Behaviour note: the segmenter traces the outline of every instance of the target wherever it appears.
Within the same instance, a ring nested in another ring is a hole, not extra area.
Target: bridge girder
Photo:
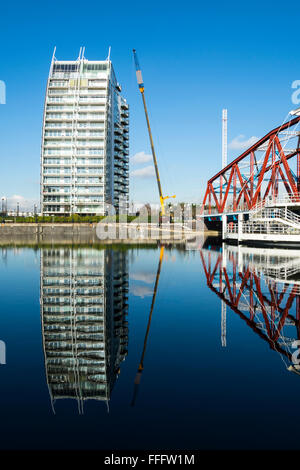
[[[244,210],[250,210],[270,196],[275,200],[281,190],[295,202],[300,203],[300,132],[296,131],[298,125],[300,121],[300,115],[293,119],[272,130],[214,176],[208,180],[207,186],[201,209],[201,214],[208,205],[208,213],[211,214],[213,206],[217,209],[217,212],[221,214],[229,210],[232,212]],[[287,149],[287,144],[292,144],[292,149]]]

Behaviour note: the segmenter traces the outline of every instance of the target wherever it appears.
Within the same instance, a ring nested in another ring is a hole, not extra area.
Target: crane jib
[[[145,113],[149,136],[152,152],[153,159],[155,170],[158,188],[161,207],[161,215],[165,215],[164,201],[169,198],[169,196],[163,197],[160,179],[159,174],[156,157],[154,148],[152,136],[148,115],[146,103],[144,93],[144,86],[141,69],[140,67],[135,49],[133,49],[133,53],[136,71],[136,75],[139,89],[142,96]],[[170,197],[175,197],[174,195]]]

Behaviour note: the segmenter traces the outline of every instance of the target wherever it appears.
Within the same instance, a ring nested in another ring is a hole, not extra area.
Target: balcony
[[[45,171],[44,170],[43,175],[46,177],[50,177],[57,178],[67,176],[68,178],[71,174],[71,172],[58,171],[55,173],[49,173]]]
[[[45,140],[52,140],[65,139],[65,138],[69,140],[70,139],[72,139],[72,135],[70,134],[62,133],[58,135],[48,135],[46,132],[45,134]]]
[[[71,182],[65,182],[62,180],[55,180],[53,181],[44,181],[43,184],[45,186],[50,186],[54,185],[63,186],[71,186]],[[55,177],[56,176],[53,176],[53,180]]]
[[[102,201],[85,200],[78,200],[74,202],[78,205],[94,205],[103,206],[104,202]]]
[[[89,142],[85,143],[80,141],[81,140],[77,140],[76,147],[79,149],[87,149],[85,150],[94,149],[98,149],[104,151],[104,147],[103,145],[101,146],[100,147],[99,142],[95,143]]]
[[[72,113],[66,114],[59,114],[55,116],[55,115],[52,116],[47,113],[46,116],[46,121],[72,121],[73,119],[73,115]]]
[[[88,85],[88,89],[96,90],[95,89],[107,90],[107,82],[104,82],[101,84],[102,83],[96,84],[89,83]]]
[[[65,157],[69,159],[72,157],[72,153],[70,149],[70,151],[67,151],[67,149],[63,150],[51,149],[46,148],[48,149],[44,149],[43,157],[46,158],[54,158],[56,157],[64,159]],[[65,166],[69,166],[71,164],[69,163]]]
[[[62,97],[57,97],[49,96],[47,99],[47,103],[56,104],[71,104],[71,105],[76,103],[77,102],[76,98],[66,97],[60,96]],[[56,99],[59,98],[61,99]]]
[[[106,98],[102,97],[94,97],[96,98],[90,97],[80,97],[79,100],[79,104],[85,103],[83,104],[89,103],[93,104],[94,103],[100,103],[105,104],[106,102]]]
[[[45,130],[50,129],[69,129],[73,126],[72,125],[71,123],[59,123],[53,122],[50,124],[46,122],[45,125]],[[47,119],[48,121],[48,118]]]
[[[45,200],[43,201],[45,205],[49,206],[50,205],[64,205],[62,206],[68,205],[69,207],[70,203],[70,199],[69,201],[47,201]]]
[[[129,166],[128,163],[121,160],[115,160],[114,164],[115,168],[125,170],[123,171],[127,171],[129,170]]]
[[[56,162],[49,162],[44,160],[43,166],[44,168],[63,167],[71,167],[72,164],[70,159],[66,160],[59,160]]]
[[[83,138],[83,140],[86,136],[89,140],[89,138],[96,138],[94,139],[102,138],[102,140],[105,136],[104,135],[104,130],[100,128],[95,130],[93,129],[81,130],[80,128],[77,132],[78,139],[79,138]]]
[[[105,114],[101,115],[97,115],[96,113],[94,114],[80,114],[76,116],[77,120],[80,121],[99,121],[104,122],[106,121],[106,117]]]
[[[124,194],[128,193],[129,192],[129,188],[124,188],[126,187],[114,185],[114,191],[116,192],[120,192]]]
[[[96,193],[91,193],[89,189],[83,190],[78,190],[78,188],[75,192],[77,196],[81,196],[90,195],[92,194],[93,196],[98,197],[100,196],[103,197],[103,189],[101,188],[98,189],[100,190]]]
[[[116,124],[115,124],[115,128],[114,132],[115,136],[122,136],[123,132],[121,128],[117,127],[116,128]]]
[[[81,185],[88,186],[97,186],[101,187],[104,186],[104,182],[102,181],[92,182],[88,180],[82,180],[78,181],[78,179],[75,181],[77,186]]]
[[[120,187],[121,189],[121,187],[124,188],[124,186],[128,186],[128,180],[116,179],[115,180],[115,185]]]
[[[115,161],[118,160],[116,161],[123,163],[127,163],[124,160],[124,155],[121,153],[116,153],[114,155]]]
[[[48,143],[48,138],[46,138],[44,142],[44,148],[48,148],[46,149],[52,148],[57,150],[61,150],[62,152],[72,149],[73,145],[72,147],[71,139],[68,143],[62,142],[64,141],[59,142],[51,141],[51,139]]]
[[[49,88],[53,89],[54,88],[59,88],[57,89],[61,88],[64,89],[62,88],[67,88],[69,84],[70,83],[66,80],[65,82],[60,82],[50,81],[49,86]]]
[[[61,190],[55,191],[43,191],[43,194],[44,196],[53,195],[53,194],[62,196],[66,194],[62,189]]]
[[[99,177],[100,179],[99,172],[95,167],[95,171],[86,172],[86,173],[77,172],[76,175],[78,177],[94,177],[98,178]]]
[[[116,168],[115,167],[114,174],[119,177],[124,177],[128,178],[128,176],[124,170],[123,171],[122,167],[118,168],[120,167]]]
[[[101,167],[101,170],[104,165],[104,161],[103,160],[100,162],[94,162],[91,160],[87,160],[89,161],[82,162],[82,160],[77,160],[76,164],[77,164],[78,168],[80,166],[84,166]]]

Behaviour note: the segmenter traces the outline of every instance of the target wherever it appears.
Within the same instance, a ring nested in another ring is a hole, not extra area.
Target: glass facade
[[[129,198],[129,109],[125,99],[120,94],[121,88],[116,79],[111,61],[89,61],[82,57],[75,61],[59,61],[53,58],[48,79],[44,112],[41,160],[41,207],[43,215],[66,215],[70,214],[95,215],[104,215],[107,211],[107,204],[113,204],[118,212],[128,212]],[[55,201],[51,200],[52,192],[56,192]],[[68,197],[64,196],[67,191]]]

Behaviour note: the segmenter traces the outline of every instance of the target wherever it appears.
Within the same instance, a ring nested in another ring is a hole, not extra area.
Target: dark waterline
[[[159,247],[121,250],[86,248],[9,248],[0,250],[0,290],[1,296],[0,339],[6,343],[6,365],[0,365],[0,416],[2,425],[0,447],[6,449],[220,449],[299,448],[300,432],[298,428],[300,377],[287,369],[291,364],[291,339],[297,339],[299,294],[297,276],[300,269],[300,260],[295,251],[276,254],[253,248],[238,250],[234,247],[222,247],[212,240],[197,252],[166,248],[163,255],[155,302],[139,385],[134,383],[142,354],[161,251]],[[221,299],[226,307],[226,348],[221,336]],[[282,265],[291,266],[289,271],[283,281]],[[54,285],[50,279],[63,280],[64,284]],[[49,295],[48,288],[63,290]],[[244,278],[244,288],[236,301]],[[64,323],[55,319],[64,317]]]

